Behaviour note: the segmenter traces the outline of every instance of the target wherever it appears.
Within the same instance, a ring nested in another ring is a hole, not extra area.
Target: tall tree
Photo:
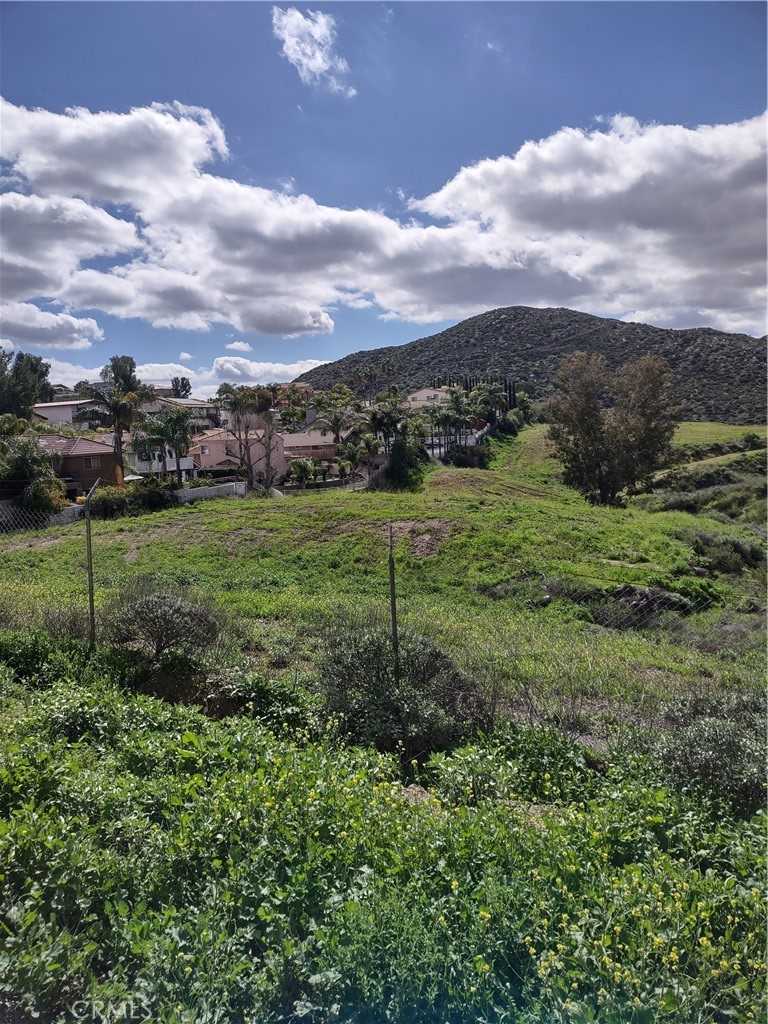
[[[125,355],[111,356],[108,362],[100,371],[100,378],[107,386],[111,386],[126,393],[137,392],[141,384],[136,373],[136,363],[132,356]]]
[[[123,436],[142,420],[141,405],[154,397],[153,389],[141,383],[136,374],[135,360],[129,356],[113,356],[100,372],[101,382],[88,387],[86,394],[95,404],[95,408],[91,407],[77,414],[75,420],[91,422],[96,421],[113,428],[114,435],[114,450],[119,472],[119,482],[121,486],[125,470]]]
[[[51,401],[53,397],[53,390],[48,380],[50,365],[40,357],[18,351],[15,356],[0,348],[0,413],[11,413],[17,416],[28,419],[31,415],[33,405],[39,402]]]
[[[678,407],[673,395],[670,366],[658,356],[644,356],[625,365],[613,378],[614,406],[609,416],[608,429],[618,439],[622,460],[621,467],[626,486],[633,487],[640,482],[648,482],[660,465],[669,458],[678,417]]]
[[[191,395],[191,383],[188,377],[180,376],[174,376],[171,381],[171,386],[173,397],[178,398],[189,398]]]
[[[669,450],[676,420],[676,413],[670,390],[669,366],[657,357],[646,357],[626,365],[612,377],[603,357],[595,353],[575,352],[562,361],[558,376],[559,392],[549,404],[550,437],[564,466],[566,482],[577,488],[591,501],[602,504],[615,503],[621,491],[648,477],[661,465]],[[612,397],[615,401],[612,408],[606,408]]]
[[[164,474],[168,473],[167,452],[169,448],[173,451],[175,459],[175,469],[178,485],[182,485],[183,479],[180,460],[186,456],[191,446],[194,432],[191,411],[184,409],[171,409],[145,418],[140,430],[134,434],[134,447],[152,447],[156,445],[160,448]]]
[[[241,466],[245,469],[249,488],[255,488],[257,467],[266,492],[274,485],[275,472],[274,458],[279,446],[274,409],[275,396],[272,387],[229,386],[226,391],[219,389],[225,407],[229,409],[231,430],[238,442]],[[254,460],[254,451],[258,441],[262,446],[262,454]]]

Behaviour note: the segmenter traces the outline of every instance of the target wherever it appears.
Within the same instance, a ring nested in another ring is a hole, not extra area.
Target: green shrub
[[[90,506],[92,516],[96,518],[110,519],[128,514],[129,508],[129,495],[127,489],[110,486],[98,487],[91,500]]]
[[[438,753],[432,756],[427,765],[428,776],[439,796],[453,803],[477,804],[481,800],[519,800],[546,803],[587,799],[594,792],[598,776],[588,767],[584,749],[553,729],[523,727],[509,724],[484,739],[482,743],[460,748],[448,754]]]
[[[702,533],[698,533],[693,537],[692,546],[695,553],[703,558],[708,568],[715,572],[740,573],[745,568],[754,568],[762,564],[765,558],[764,549],[760,544],[742,540],[738,538]]]
[[[120,692],[102,681],[86,686],[66,677],[48,691],[10,699],[15,731],[0,732],[2,981],[5,991],[18,993],[19,1018],[72,1019],[71,1007],[132,1000],[151,1021],[311,1021],[315,1024],[382,1024],[596,1022],[698,1021],[758,1020],[764,995],[764,822],[707,817],[707,807],[662,786],[630,760],[591,795],[541,814],[484,798],[472,808],[428,798],[417,804],[405,799],[393,757],[323,743],[296,745],[243,718],[213,723],[192,710]],[[522,734],[504,740],[517,764],[530,744],[530,765],[544,757],[551,775],[573,771],[572,758],[558,741]]]
[[[48,477],[42,476],[35,479],[25,487],[21,499],[22,506],[32,512],[43,514],[52,514],[60,511],[67,506],[67,502],[64,485],[61,480],[55,477]]]
[[[488,446],[484,444],[474,445],[475,446],[455,445],[450,446],[441,460],[446,464],[453,465],[460,468],[476,468],[487,469],[490,462],[490,452]]]
[[[765,804],[767,790],[765,774],[766,758],[765,728],[763,719],[747,728],[744,722],[705,716],[669,733],[658,744],[657,753],[671,782],[683,789],[703,790],[708,795],[728,801],[737,813],[749,815]]]
[[[350,742],[374,746],[381,751],[399,751],[405,760],[447,748],[487,723],[488,710],[476,686],[452,661],[427,638],[407,631],[401,632],[399,640],[399,672],[396,671],[392,642],[388,629],[375,626],[339,624],[329,630],[319,670],[319,685],[327,715],[337,719],[342,732]]]
[[[397,437],[393,442],[391,446],[388,463],[383,475],[384,484],[394,490],[415,490],[421,485],[428,457],[426,452],[423,448]]]
[[[201,702],[205,712],[217,718],[235,714],[244,714],[257,719],[277,734],[306,738],[319,732],[318,707],[317,699],[310,691],[294,682],[283,679],[268,678],[253,672],[244,673],[237,669],[225,670],[209,674],[206,684],[207,694]]]
[[[94,517],[108,519],[130,514],[139,514],[145,511],[155,511],[175,506],[179,502],[173,481],[164,482],[151,477],[139,483],[131,484],[123,488],[109,486],[98,488],[91,501],[91,512]]]
[[[183,591],[169,582],[148,577],[137,577],[123,590],[105,611],[102,620],[105,635],[114,644],[135,646],[147,652],[156,662],[171,652],[188,653],[210,646],[218,637],[221,625],[221,615],[213,607],[210,601],[202,596]]]

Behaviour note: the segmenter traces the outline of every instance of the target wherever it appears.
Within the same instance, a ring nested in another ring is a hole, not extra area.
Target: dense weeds
[[[399,690],[380,629],[354,636],[343,622],[326,634],[317,671],[274,679],[201,661],[212,717],[182,703],[143,695],[149,683],[125,650],[101,648],[90,659],[81,641],[60,642],[43,633],[0,633],[0,679],[5,707],[15,726],[0,742],[1,907],[5,951],[0,961],[0,983],[18,1004],[51,1020],[68,1020],[82,1000],[116,1004],[126,1000],[158,1020],[381,1021],[690,1021],[753,1020],[761,1014],[764,971],[762,945],[763,829],[760,736],[765,704],[756,694],[695,695],[660,709],[659,729],[622,730],[615,743],[596,753],[554,728],[517,723],[501,711],[496,723],[457,714],[458,701],[487,687],[423,637],[404,632]],[[402,715],[383,711],[388,690]],[[405,799],[415,778],[423,798]]]

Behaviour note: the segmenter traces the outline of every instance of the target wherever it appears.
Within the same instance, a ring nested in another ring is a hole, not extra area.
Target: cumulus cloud
[[[199,167],[216,157],[226,157],[228,152],[223,130],[211,111],[178,103],[157,103],[122,114],[110,112],[92,112],[83,108],[70,108],[59,114],[40,109],[31,110],[2,100],[0,108],[3,130],[0,136],[0,158],[13,164],[15,174],[25,179],[37,194],[79,196],[85,199],[135,205],[137,196],[167,195],[172,192],[176,183],[198,173]]]
[[[252,347],[249,343],[241,341],[234,341],[224,346],[227,349],[233,351],[244,352],[248,352],[252,351]]]
[[[212,112],[171,103],[116,114],[74,110],[62,115],[8,105],[12,130],[2,132],[3,154],[23,184],[3,199],[11,287],[3,295],[10,300],[44,299],[61,305],[63,317],[95,309],[121,318],[141,318],[157,327],[205,331],[218,324],[236,331],[291,336],[331,333],[335,308],[371,308],[377,315],[422,323],[461,318],[500,305],[569,306],[596,313],[678,327],[705,324],[762,334],[765,330],[765,116],[722,126],[645,125],[621,115],[587,130],[564,128],[505,156],[464,167],[432,195],[408,198],[409,220],[400,220],[376,210],[329,207],[306,195],[244,184],[211,170],[212,163],[228,154],[224,132]],[[97,339],[80,331],[79,341]],[[99,256],[98,269],[86,261]]]
[[[139,248],[141,243],[134,224],[111,215],[76,198],[27,195],[16,192],[3,194],[0,221],[0,288],[4,299],[28,299],[56,294],[83,260],[99,256],[113,256]]]
[[[307,85],[323,85],[335,93],[351,98],[356,95],[356,90],[344,80],[349,73],[349,66],[346,60],[335,52],[336,36],[335,20],[333,16],[319,11],[308,11],[304,13],[295,8],[282,9],[274,5],[272,9],[273,33],[282,44],[281,53],[296,69],[302,82]]]
[[[184,362],[192,360],[193,357],[191,353],[184,351],[180,351],[178,358],[179,362]]]
[[[321,365],[323,361],[313,359],[299,360],[291,363],[254,361],[234,356],[216,357],[209,366],[194,370],[179,363],[145,363],[137,365],[137,374],[144,382],[167,383],[173,376],[186,376],[190,381],[195,397],[206,397],[215,392],[220,384],[225,382],[249,385],[286,382],[307,371]],[[90,368],[52,357],[49,378],[52,382],[72,385],[84,379],[92,380],[98,378],[101,367]]]
[[[65,314],[42,311],[32,303],[10,302],[0,306],[0,322],[5,341],[22,349],[33,348],[78,350],[90,348],[93,342],[103,339],[103,331],[93,318],[78,318]]]

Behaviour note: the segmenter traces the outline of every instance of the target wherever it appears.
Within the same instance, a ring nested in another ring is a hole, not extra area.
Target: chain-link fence
[[[64,525],[76,522],[82,514],[82,506],[68,506],[60,512],[53,513],[40,512],[26,508],[13,501],[0,501],[0,534],[5,534],[26,531],[40,531],[51,526]]]
[[[705,575],[683,580],[646,583],[624,582],[584,574],[529,572],[486,589],[488,596],[497,599],[510,598],[528,609],[543,609],[555,603],[570,610],[575,617],[609,629],[649,629],[670,626],[715,606],[720,598],[717,588]]]

